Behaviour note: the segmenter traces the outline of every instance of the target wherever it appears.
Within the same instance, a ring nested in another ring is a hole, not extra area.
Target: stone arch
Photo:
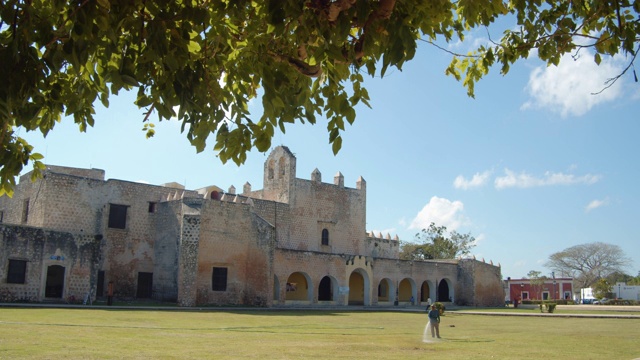
[[[442,278],[438,284],[437,289],[437,301],[442,302],[453,302],[454,298],[453,288],[451,281],[447,278]]]
[[[318,301],[330,301],[332,302],[336,300],[336,296],[338,293],[338,283],[336,279],[330,276],[324,276],[320,281],[318,287]]]
[[[298,301],[311,302],[313,295],[313,289],[312,285],[311,280],[308,274],[301,272],[295,272],[288,276],[285,290],[286,296],[286,301]]]
[[[357,268],[349,275],[349,294],[348,305],[371,305],[370,294],[370,281],[367,272],[363,269]]]
[[[275,170],[274,167],[274,161],[272,158],[268,163],[268,171],[267,169],[268,174],[268,178],[269,180],[273,180],[274,178],[274,174]]]
[[[395,298],[395,292],[394,287],[392,281],[388,278],[383,278],[378,285],[378,304],[387,304],[391,305]]]
[[[65,281],[65,267],[61,265],[51,265],[47,267],[46,277],[45,292],[45,298],[61,298],[63,297]]]
[[[424,302],[426,303],[429,299],[434,299],[431,295],[430,289],[431,287],[428,281],[424,281],[421,286],[420,291],[420,295],[419,300],[421,303]]]
[[[416,291],[415,281],[410,278],[405,278],[399,282],[398,289],[398,302],[410,303],[412,296],[415,302],[415,299],[417,294]]]

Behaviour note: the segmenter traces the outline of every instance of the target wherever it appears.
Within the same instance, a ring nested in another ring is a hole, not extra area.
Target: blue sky
[[[476,99],[469,98],[461,84],[443,74],[451,56],[427,43],[421,45],[415,59],[405,65],[402,71],[389,70],[384,79],[369,79],[366,84],[373,108],[358,107],[356,122],[343,133],[343,148],[337,156],[332,155],[324,120],[315,125],[294,125],[275,135],[272,146],[287,145],[297,158],[297,177],[307,179],[316,167],[328,183],[339,170],[345,176],[345,186],[354,187],[359,175],[367,181],[367,230],[411,241],[415,234],[432,222],[462,233],[471,233],[478,241],[472,252],[477,258],[501,264],[503,277],[522,278],[532,269],[550,275],[544,264],[551,254],[571,246],[598,241],[618,245],[634,262],[626,271],[635,277],[640,269],[639,185],[640,86],[629,73],[600,95],[590,95],[603,89],[606,79],[618,75],[626,64],[623,59],[605,60],[600,67],[594,66],[593,55],[584,50],[577,61],[566,57],[560,67],[548,67],[533,58],[514,65],[505,78],[495,69],[476,85]],[[156,137],[146,140],[142,128],[143,111],[133,105],[134,93],[123,93],[111,99],[110,108],[97,107],[96,126],[81,134],[71,119],[65,119],[44,139],[37,133],[20,132],[44,156],[47,164],[105,169],[107,177],[158,184],[175,181],[194,189],[215,184],[226,190],[232,185],[239,189],[248,181],[256,189],[262,188],[264,154],[253,151],[243,166],[221,163],[210,148],[199,155],[180,131],[179,122],[156,123]],[[250,109],[257,119],[260,115],[259,100]],[[449,49],[466,53],[461,44],[452,44]],[[470,43],[484,41],[467,37]]]

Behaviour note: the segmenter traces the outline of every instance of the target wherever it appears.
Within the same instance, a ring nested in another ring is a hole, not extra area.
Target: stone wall
[[[100,236],[94,236],[82,234],[74,234],[21,226],[1,225],[0,230],[0,278],[4,282],[0,288],[0,301],[20,301],[33,302],[45,300],[45,293],[47,282],[47,271],[50,266],[56,265],[64,268],[64,285],[60,300],[67,301],[71,298],[84,299],[95,287],[100,259],[101,248]],[[12,284],[6,283],[9,259],[27,261],[25,284]]]
[[[270,292],[272,281],[270,275],[273,271],[273,252],[276,245],[273,226],[254,213],[251,205],[247,204],[219,201],[203,201],[200,214],[196,216],[185,216],[180,251],[180,274],[179,278],[180,294],[179,304],[184,306],[203,305],[223,305],[232,304],[258,306],[268,306],[271,302]],[[227,268],[227,291],[213,291],[212,286],[213,267]]]
[[[154,219],[155,223],[153,227],[155,229],[154,236],[154,255],[153,286],[154,296],[157,300],[164,301],[177,302],[178,296],[178,264],[179,248],[184,210],[182,201],[177,200],[159,203]]]
[[[400,243],[398,240],[386,238],[370,236],[366,236],[366,239],[364,240],[365,254],[374,258],[391,258],[395,259],[399,258]]]
[[[501,277],[500,267],[475,260],[469,259],[464,259],[459,261],[459,270],[456,288],[456,292],[460,294],[455,304],[467,306],[504,306],[505,295]]]
[[[296,179],[294,188],[295,196],[291,205],[291,232],[287,243],[280,246],[291,249],[317,251],[323,252],[355,255],[364,253],[363,237],[366,232],[365,227],[366,219],[365,194],[357,189],[347,188],[334,185],[309,181],[300,179]],[[322,229],[327,229],[329,236],[329,245],[321,245]]]

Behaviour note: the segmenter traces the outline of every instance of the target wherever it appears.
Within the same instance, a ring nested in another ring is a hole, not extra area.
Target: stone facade
[[[335,174],[332,184],[322,182],[322,174],[316,168],[308,180],[296,178],[296,158],[287,147],[274,148],[265,162],[263,189],[253,190],[247,181],[239,195],[232,185],[227,192],[216,186],[188,191],[176,182],[159,186],[105,178],[103,170],[48,166],[42,179],[31,182],[28,174],[23,176],[12,198],[0,198],[1,239],[0,270],[0,301],[47,301],[104,297],[107,282],[113,282],[116,299],[150,298],[177,303],[182,306],[222,305],[275,306],[339,306],[358,305],[377,306],[421,304],[430,299],[469,305],[501,306],[504,298],[499,267],[474,260],[409,261],[399,260],[399,239],[366,232],[366,181],[360,177],[353,188],[346,187],[342,173]]]

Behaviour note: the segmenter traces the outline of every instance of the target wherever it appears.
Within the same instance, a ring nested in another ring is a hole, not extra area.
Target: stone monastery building
[[[159,186],[105,178],[104,170],[48,166],[42,179],[31,183],[29,174],[22,176],[13,197],[0,197],[0,301],[62,301],[105,297],[108,283],[113,282],[115,299],[151,298],[186,306],[225,305],[264,306],[379,306],[423,304],[429,299],[465,305],[502,306],[504,301],[500,267],[473,259],[418,261],[399,260],[399,240],[366,233],[366,182],[361,176],[353,188],[345,187],[343,175],[338,172],[332,184],[323,183],[317,168],[308,180],[296,178],[296,158],[287,147],[279,146],[271,152],[264,165],[264,189],[253,190],[248,182],[239,195],[232,186],[227,193],[215,186],[190,191],[175,183]]]

